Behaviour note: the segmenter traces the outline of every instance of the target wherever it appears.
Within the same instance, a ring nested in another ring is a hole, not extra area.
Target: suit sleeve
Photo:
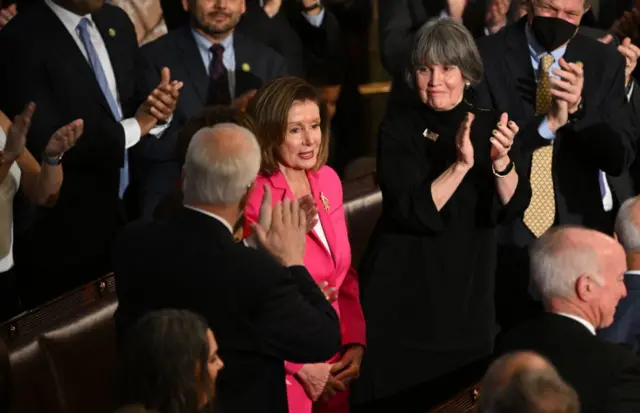
[[[341,341],[339,320],[336,313],[304,266],[284,268],[273,265],[274,282],[262,292],[263,304],[259,311],[257,325],[260,335],[264,340],[267,352],[276,357],[298,363],[309,363],[324,362],[333,356],[339,350]]]
[[[617,380],[613,384],[608,392],[606,406],[601,410],[612,413],[630,413],[640,411],[640,363],[636,362],[625,369]]]
[[[388,114],[380,128],[378,141],[377,174],[383,196],[383,202],[384,214],[399,230],[414,233],[434,233],[442,231],[445,226],[443,218],[434,203],[431,191],[431,186],[433,178],[430,174],[432,168],[423,154],[412,144],[413,140],[411,133],[404,127],[407,122],[405,116],[399,116],[399,110]]]

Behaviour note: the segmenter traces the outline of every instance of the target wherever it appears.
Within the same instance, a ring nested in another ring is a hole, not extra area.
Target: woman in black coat
[[[423,412],[474,377],[467,369],[491,355],[497,328],[494,318],[494,277],[496,258],[496,225],[525,211],[531,196],[531,186],[520,170],[512,148],[519,127],[507,116],[476,107],[471,99],[470,84],[482,79],[482,63],[473,38],[465,27],[449,18],[427,22],[418,32],[414,44],[409,80],[419,98],[401,107],[390,107],[379,132],[377,172],[383,195],[383,212],[360,269],[361,301],[367,324],[367,349],[359,379],[352,386],[354,411],[374,411]]]

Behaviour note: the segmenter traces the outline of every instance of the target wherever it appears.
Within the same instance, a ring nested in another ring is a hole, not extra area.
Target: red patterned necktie
[[[219,44],[213,44],[210,49],[212,56],[209,67],[209,74],[210,80],[208,105],[214,105],[218,104],[223,105],[227,105],[231,103],[229,88],[228,74],[223,62],[224,47]]]

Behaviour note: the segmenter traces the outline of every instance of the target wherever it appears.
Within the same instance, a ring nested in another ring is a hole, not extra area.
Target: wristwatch
[[[45,153],[43,153],[42,156],[42,162],[48,165],[53,166],[57,166],[61,164],[61,161],[63,157],[63,154],[53,157],[49,156]]]
[[[315,0],[315,2],[313,5],[309,6],[305,6],[303,2],[301,0],[300,3],[300,7],[303,12],[310,12],[319,8],[322,7],[321,0]]]

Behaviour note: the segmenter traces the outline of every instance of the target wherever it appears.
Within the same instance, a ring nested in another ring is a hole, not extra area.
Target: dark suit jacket
[[[615,49],[578,33],[569,44],[564,57],[568,62],[583,61],[585,70],[585,83],[583,94],[584,114],[575,122],[560,129],[555,140],[553,174],[556,199],[556,223],[581,225],[608,233],[612,232],[612,220],[603,209],[598,180],[598,169],[612,176],[620,176],[635,158],[635,121],[625,95],[624,80],[624,59]],[[543,116],[535,116],[535,103],[536,83],[529,55],[525,33],[526,17],[517,23],[509,26],[498,34],[477,40],[485,68],[484,81],[476,90],[481,106],[507,112],[520,127],[520,132],[516,141],[522,152],[526,170],[530,169],[531,155],[535,149],[550,143],[538,134],[538,128]]]
[[[640,359],[628,350],[618,345],[606,342],[596,337],[584,326],[575,320],[559,315],[547,313],[542,316],[507,333],[497,347],[497,355],[520,350],[532,350],[549,359],[561,375],[576,391],[580,398],[582,413],[628,413],[640,411]]]
[[[616,309],[615,320],[613,324],[607,328],[603,329],[598,332],[598,336],[610,342],[622,344],[637,354],[640,354],[640,274],[633,272],[629,272],[625,274],[625,286],[627,290],[627,296],[621,299]]]
[[[118,330],[120,334],[136,319],[148,311],[166,308],[188,309],[204,316],[215,335],[225,367],[218,376],[216,396],[220,412],[287,412],[284,360],[305,363],[326,361],[340,348],[340,326],[336,313],[304,267],[283,268],[263,251],[257,251],[234,242],[228,229],[219,221],[200,212],[184,208],[166,221],[136,222],[125,229],[118,245],[115,262],[119,304],[116,316]]]
[[[160,81],[160,72],[163,67],[171,68],[172,78],[183,81],[184,85],[170,125],[159,140],[152,136],[144,137],[134,151],[134,157],[137,168],[135,179],[140,188],[142,208],[145,216],[150,216],[157,202],[169,193],[179,178],[181,165],[175,162],[175,147],[180,129],[189,118],[199,113],[204,108],[208,101],[209,78],[192,32],[190,27],[186,26],[170,32],[166,35],[144,46],[141,50],[142,59],[141,74],[147,90],[151,91]],[[236,64],[235,77],[236,98],[249,90],[259,88],[265,81],[289,74],[283,58],[270,48],[236,32],[233,40]],[[245,72],[243,67],[249,65],[251,71]]]
[[[123,128],[115,119],[91,68],[75,41],[59,19],[45,3],[41,2],[23,13],[19,13],[0,33],[0,52],[4,57],[0,69],[0,109],[12,118],[21,111],[28,101],[34,101],[37,106],[27,141],[27,147],[38,160],[49,139],[58,128],[78,118],[84,119],[84,134],[63,158],[64,181],[57,204],[51,209],[37,211],[37,216],[30,216],[33,225],[23,244],[15,246],[27,257],[16,257],[17,265],[25,269],[24,276],[40,276],[43,289],[54,283],[58,293],[94,278],[105,275],[111,268],[111,251],[116,232],[124,222],[124,214],[118,194],[120,170],[124,160],[125,137]],[[133,116],[141,100],[136,93],[136,58],[138,47],[134,27],[123,9],[105,4],[93,17],[106,45],[115,75],[124,119]]]

